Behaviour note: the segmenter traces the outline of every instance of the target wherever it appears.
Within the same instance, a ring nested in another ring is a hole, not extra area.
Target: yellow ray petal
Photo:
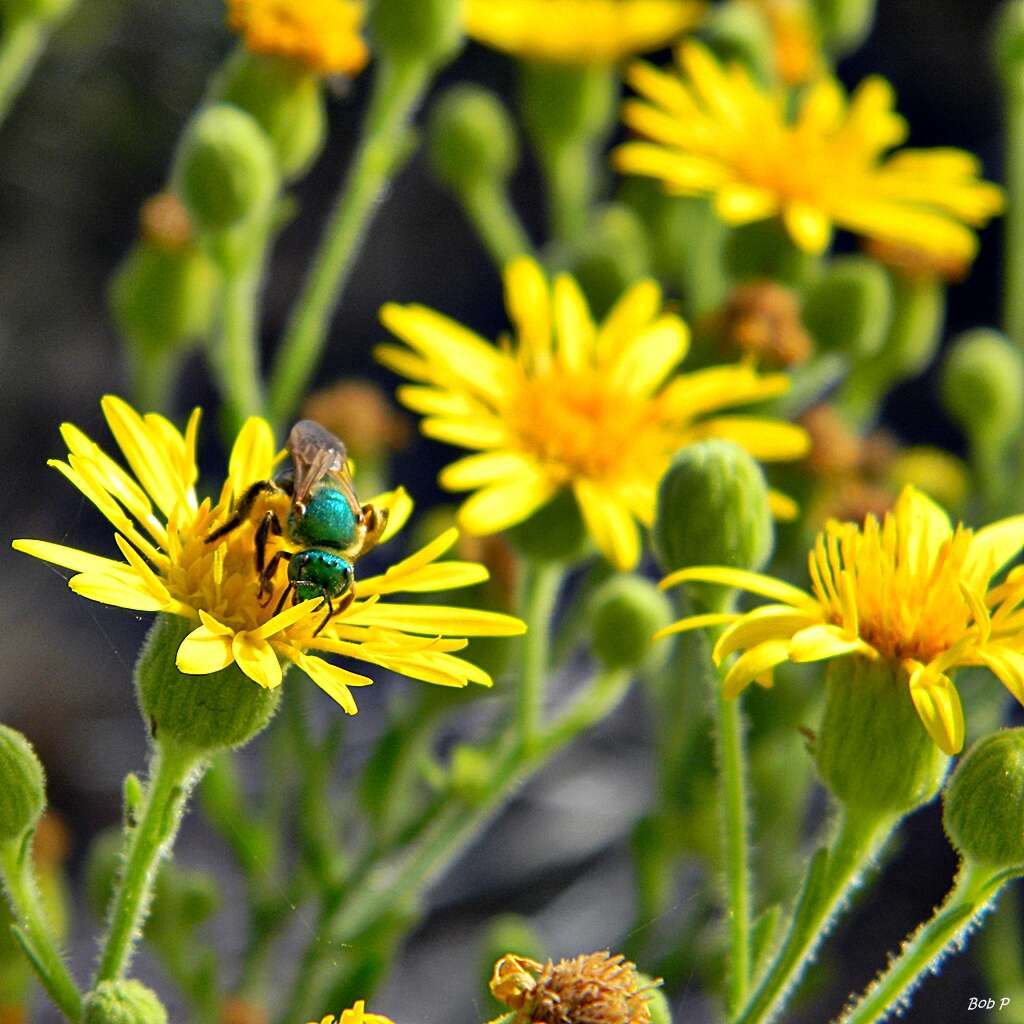
[[[738,658],[728,671],[722,684],[724,696],[728,699],[736,698],[750,683],[758,680],[780,663],[787,662],[789,646],[787,640],[769,640],[753,648]]]
[[[832,226],[828,217],[823,211],[805,202],[791,201],[783,207],[783,218],[787,229],[794,242],[808,253],[817,254],[824,252],[829,246],[832,236]]]
[[[188,634],[179,646],[176,656],[176,667],[183,673],[193,675],[204,675],[225,669],[235,661],[232,646],[233,632],[213,628],[204,621],[202,625]]]
[[[483,582],[490,577],[487,568],[477,563],[448,560],[420,568],[392,584],[383,576],[371,577],[357,582],[357,592],[360,597],[403,591],[413,593],[425,593],[457,589]]]
[[[356,581],[356,593],[360,598],[376,593],[387,593],[404,588],[404,581],[415,574],[448,551],[458,540],[458,529],[450,528],[412,555],[389,567],[383,575]]]
[[[508,433],[503,423],[496,418],[485,420],[478,418],[457,419],[453,418],[428,418],[421,422],[420,429],[425,436],[457,446],[479,450],[483,450],[502,447],[508,443]]]
[[[688,345],[689,332],[685,324],[677,316],[666,314],[643,330],[626,344],[609,367],[612,387],[629,395],[649,395],[658,389],[684,356]]]
[[[918,662],[913,662],[909,685],[911,699],[922,722],[936,744],[945,753],[951,756],[959,753],[964,744],[965,727],[962,707],[957,691],[948,677]]]
[[[652,639],[656,640],[664,637],[698,629],[712,627],[736,622],[741,617],[739,613],[708,613],[698,615],[688,616],[656,632]]]
[[[800,458],[808,452],[811,441],[806,430],[799,426],[773,419],[739,416],[722,416],[702,421],[689,428],[687,435],[696,439],[719,438],[732,441],[747,450],[750,455],[761,461],[785,461]]]
[[[349,689],[353,685],[370,685],[373,680],[330,663],[318,657],[302,655],[296,662],[318,686],[340,705],[347,714],[354,715],[358,712],[356,703]]]
[[[820,614],[796,610],[788,605],[766,605],[740,616],[731,627],[724,631],[716,643],[713,653],[715,662],[719,664],[731,654],[737,651],[751,648],[769,640],[789,640],[796,632],[821,622]]]
[[[769,508],[773,517],[780,522],[792,522],[798,518],[800,511],[799,505],[791,498],[774,489],[770,489],[768,493]]]
[[[973,537],[962,572],[962,578],[967,585],[984,592],[990,578],[1001,569],[1024,547],[1024,515],[1017,515],[986,526],[978,530]]]
[[[401,486],[393,490],[377,495],[370,499],[369,503],[379,510],[386,510],[389,518],[378,542],[382,544],[394,537],[406,524],[414,507],[414,503],[405,488]]]
[[[537,469],[532,476],[523,476],[512,481],[483,488],[467,499],[459,509],[458,521],[468,532],[478,535],[486,535],[498,532],[525,520],[554,497],[559,487]]]
[[[283,674],[278,657],[270,643],[257,631],[235,633],[231,644],[234,661],[245,675],[264,688],[271,689],[278,687],[282,683]]]
[[[165,610],[166,602],[154,596],[145,584],[135,574],[87,571],[72,577],[68,582],[68,586],[74,593],[100,603],[133,610],[154,612]]]
[[[596,342],[596,355],[598,362],[603,363],[610,359],[630,340],[657,317],[662,304],[662,292],[657,282],[651,279],[644,279],[631,286],[617,301],[602,323]]]
[[[627,505],[600,486],[581,479],[574,483],[574,492],[587,529],[597,546],[612,565],[624,571],[634,568],[639,560],[641,549],[639,529]]]
[[[825,624],[817,624],[801,630],[792,636],[790,643],[790,659],[798,663],[824,660],[852,653],[874,654],[874,650],[858,638],[851,638],[841,627]]]
[[[516,636],[525,632],[525,624],[517,618],[499,613],[451,606],[402,604],[386,602],[379,602],[372,605],[361,606],[345,617],[345,622],[357,625],[375,625],[416,634],[468,637],[477,636]]]
[[[238,434],[232,449],[229,461],[229,478],[231,482],[234,499],[238,500],[252,483],[268,479],[272,472],[276,451],[273,434],[269,424],[261,418],[253,416],[247,419]]]
[[[454,491],[475,489],[504,481],[509,482],[514,478],[532,475],[536,470],[536,463],[530,458],[517,452],[507,451],[496,451],[468,456],[446,466],[439,475],[439,481],[443,488]]]
[[[804,609],[813,614],[818,613],[820,606],[817,600],[809,593],[775,578],[743,570],[719,566],[698,566],[678,570],[663,579],[659,585],[663,590],[684,582],[700,582],[715,583],[743,590],[785,603],[799,609]]]
[[[1024,654],[1002,645],[988,645],[977,650],[976,654],[979,660],[991,670],[1020,704],[1024,705]]]
[[[553,310],[560,362],[568,370],[579,370],[590,362],[593,354],[596,331],[589,307],[579,286],[571,275],[562,272],[555,280],[553,291]]]
[[[124,572],[127,568],[122,562],[88,553],[71,547],[44,541],[28,539],[19,539],[12,542],[13,549],[31,556],[81,573],[88,572]]]

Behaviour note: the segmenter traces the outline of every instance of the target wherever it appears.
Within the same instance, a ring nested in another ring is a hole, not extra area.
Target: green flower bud
[[[82,1024],[166,1024],[168,1018],[166,1010],[156,995],[142,984],[133,980],[103,981],[86,997],[83,1005]]]
[[[953,343],[942,370],[942,395],[946,409],[961,425],[975,446],[998,447],[1019,430],[1024,416],[1024,364],[1019,353],[1003,335],[993,330],[981,328],[962,333]]]
[[[282,688],[264,689],[247,677],[234,664],[220,671],[201,676],[187,675],[178,671],[175,660],[178,648],[195,624],[177,616],[159,615],[152,626],[136,666],[135,681],[141,711],[155,738],[171,740],[187,748],[208,752],[238,747],[246,743],[268,725],[279,703]]]
[[[20,840],[28,830],[35,827],[46,807],[44,770],[30,743],[21,733],[0,723],[0,842]]]
[[[767,20],[754,5],[733,3],[718,6],[710,10],[701,28],[701,33],[720,60],[725,63],[740,62],[763,84],[771,83],[775,76],[775,43]]]
[[[604,582],[591,597],[589,605],[590,628],[594,655],[607,669],[640,668],[654,656],[666,656],[669,650],[668,645],[652,643],[653,635],[673,620],[673,608],[669,599],[655,584],[640,576],[619,575]]]
[[[506,182],[518,162],[519,154],[515,127],[507,110],[498,97],[488,90],[475,85],[461,84],[448,89],[433,106],[428,127],[429,154],[434,174],[453,190],[459,192],[470,188],[482,180]]]
[[[575,140],[589,138],[604,128],[610,121],[617,98],[617,81],[613,68],[602,65],[574,67],[526,62],[522,67],[520,95],[524,118],[530,135],[544,148],[560,148]]]
[[[813,336],[819,348],[824,351],[839,351],[859,360],[874,356],[881,349],[889,331],[893,313],[892,285],[888,274],[875,262],[865,257],[850,256],[834,259],[807,295],[803,312],[804,323]]]
[[[997,68],[1008,86],[1020,88],[1024,85],[1024,0],[1007,0],[997,15],[993,37],[994,45],[994,57]]]
[[[376,0],[369,16],[369,27],[375,50],[396,61],[433,65],[441,64],[453,57],[463,43],[460,0],[416,0],[415,4],[406,0]]]
[[[21,22],[32,22],[53,23],[65,16],[74,5],[77,0],[0,0],[0,10],[3,14],[5,24],[9,26]]]
[[[832,660],[828,663],[825,713],[815,742],[815,758],[821,778],[834,795],[850,809],[872,816],[903,815],[931,800],[940,787],[949,759],[940,751],[920,721],[912,702],[905,673],[882,659],[873,660],[857,655]]]
[[[1001,730],[974,743],[954,772],[944,792],[943,824],[951,842],[964,859],[989,865],[997,870],[1024,864],[1024,728]]]
[[[571,491],[566,487],[527,520],[510,528],[507,532],[508,538],[515,548],[532,560],[547,562],[571,562],[579,559],[587,549],[588,535],[575,499]]]
[[[476,805],[483,801],[489,790],[492,777],[492,754],[478,747],[466,743],[457,745],[452,754],[450,764],[450,782],[453,793],[467,804]]]
[[[643,224],[638,216],[631,208],[619,203],[610,203],[598,211],[584,236],[574,245],[569,257],[571,271],[587,297],[592,312],[598,320],[604,317],[624,291],[636,281],[650,273],[650,248]]]
[[[231,105],[222,103],[201,109],[186,128],[177,156],[174,173],[175,186],[199,232],[217,234],[267,214],[278,188],[277,161],[267,135],[251,115]]]
[[[211,324],[217,280],[215,268],[205,253],[193,244],[179,250],[169,250],[144,240],[135,246],[117,269],[111,283],[109,298],[112,313],[125,338],[147,352],[156,353],[179,348],[205,335]]]
[[[848,52],[859,47],[870,31],[874,20],[877,0],[812,0],[824,40],[831,50],[841,53]]]
[[[719,565],[754,571],[761,569],[770,556],[774,542],[773,524],[768,502],[767,487],[762,470],[746,451],[731,442],[714,439],[690,445],[679,452],[660,484],[652,538],[656,556],[666,572],[697,565]],[[722,588],[703,585],[689,588],[702,604],[715,605],[723,598]]]
[[[326,132],[326,107],[320,78],[298,62],[250,52],[241,46],[230,60],[214,90],[218,99],[233,105],[251,115],[267,135],[275,153],[281,175],[287,180],[298,178],[307,170],[321,151]]]

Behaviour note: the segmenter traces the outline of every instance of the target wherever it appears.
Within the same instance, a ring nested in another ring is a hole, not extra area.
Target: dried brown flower
[[[375,457],[387,452],[399,450],[408,444],[411,432],[407,419],[391,405],[380,388],[372,382],[361,380],[344,380],[312,394],[304,405],[303,415],[315,420],[342,439],[355,460]]]
[[[219,1019],[219,1024],[267,1024],[268,1015],[265,1009],[257,1005],[236,997],[230,997],[222,1004]]]
[[[508,953],[496,963],[490,989],[497,999],[516,1011],[516,1024],[647,1024],[650,1020],[647,992],[661,982],[643,983],[634,964],[619,954],[612,955],[606,950],[544,964]]]
[[[713,317],[713,328],[722,349],[728,356],[751,356],[763,367],[771,369],[788,368],[805,362],[813,352],[813,341],[802,323],[800,301],[795,292],[773,281],[755,281],[737,286],[731,293],[723,308]]]
[[[179,198],[171,192],[162,192],[152,197],[143,204],[140,213],[140,231],[144,240],[165,249],[180,249],[189,244],[193,237],[192,225],[188,212]]]

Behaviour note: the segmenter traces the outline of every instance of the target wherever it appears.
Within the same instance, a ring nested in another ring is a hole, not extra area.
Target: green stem
[[[71,1022],[81,1018],[81,995],[60,953],[46,919],[33,873],[31,853],[32,836],[28,835],[21,841],[13,841],[0,844],[0,873],[11,908],[20,928],[22,945],[43,986],[54,1002]]]
[[[160,351],[138,350],[129,353],[130,367],[132,382],[132,395],[136,408],[149,412],[169,413],[172,409],[174,391],[181,362],[180,353],[173,351]]]
[[[586,230],[595,191],[594,184],[598,177],[596,156],[597,144],[593,138],[571,139],[557,146],[551,146],[541,154],[541,161],[546,175],[549,199],[550,232],[555,239],[564,243],[572,242],[583,236]]]
[[[502,184],[489,178],[461,190],[459,197],[477,232],[497,267],[502,268],[518,256],[532,253],[532,246],[523,226],[512,206]]]
[[[980,938],[980,957],[981,965],[990,992],[999,992],[1001,997],[1008,997],[1019,1007],[1024,1001],[1024,968],[1020,954],[1024,946],[1021,925],[1021,902],[1019,889],[1013,888],[1004,894],[997,909],[986,926]]]
[[[801,894],[782,944],[760,982],[754,994],[736,1020],[736,1024],[758,1024],[776,1019],[837,915],[847,904],[851,894],[860,884],[864,871],[872,862],[895,827],[896,819],[862,818],[844,809],[829,849],[821,849],[810,861]]]
[[[139,821],[130,829],[123,871],[116,891],[109,926],[96,977],[97,983],[121,978],[127,968],[149,909],[153,887],[162,856],[168,851],[176,835],[189,791],[199,775],[201,756],[196,750],[158,741],[152,759],[151,776],[147,789],[146,802]]]
[[[225,404],[225,412],[228,418],[227,428],[233,435],[248,416],[260,414],[263,410],[262,386],[259,372],[257,307],[261,276],[261,260],[241,266],[225,265],[224,272],[220,330],[212,363]]]
[[[16,19],[5,25],[0,40],[0,123],[5,118],[16,98],[27,81],[45,46],[48,34],[42,21],[35,19]]]
[[[1005,135],[1007,204],[1004,215],[1005,233],[1005,256],[1003,289],[1004,299],[1004,328],[1007,336],[1017,344],[1024,347],[1024,82],[1015,79],[1007,83]]]
[[[414,906],[423,893],[494,817],[511,794],[579,734],[607,716],[622,701],[631,679],[629,672],[608,670],[595,678],[567,710],[538,735],[529,749],[516,742],[498,741],[492,761],[494,768],[480,800],[468,804],[454,795],[442,803],[416,842],[358,873],[346,882],[347,897],[325,921],[324,930],[319,928],[293,987],[288,1009],[280,1019],[282,1024],[288,1024],[322,1003],[327,1006],[322,958],[323,951],[337,948],[341,944],[355,944],[355,939],[398,908]]]
[[[522,670],[517,693],[517,720],[519,737],[523,745],[528,747],[533,743],[541,717],[550,662],[551,623],[563,575],[562,567],[556,562],[527,561],[524,566],[523,593],[521,606],[527,627],[522,649]]]
[[[751,974],[750,940],[751,902],[749,857],[748,853],[749,831],[743,726],[740,701],[725,699],[719,686],[716,696],[718,761],[720,778],[723,841],[729,916],[730,960],[728,1003],[731,1011],[736,1013],[746,1000]]]
[[[336,308],[357,251],[384,191],[409,150],[409,121],[430,79],[431,64],[407,61],[399,62],[381,58],[358,150],[344,186],[337,199],[318,252],[293,310],[270,377],[269,408],[272,419],[279,423],[291,414],[309,385],[327,339],[331,316]]]
[[[862,997],[847,1008],[839,1019],[840,1024],[872,1024],[885,1018],[891,1011],[904,1002],[923,975],[934,969],[938,960],[960,944],[962,939],[996,895],[1001,883],[994,879],[992,867],[981,867],[965,863],[952,890],[933,915],[904,946],[899,956],[892,960],[888,968],[866,991]]]

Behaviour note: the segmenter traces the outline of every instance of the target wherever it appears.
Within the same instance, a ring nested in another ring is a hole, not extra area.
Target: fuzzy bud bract
[[[0,725],[0,842],[19,840],[26,832],[37,824],[45,807],[45,776],[43,768],[32,746],[21,733],[5,725]]]
[[[168,1018],[166,1010],[156,995],[141,983],[133,980],[103,981],[86,998],[83,1005],[82,1024],[166,1024]]]
[[[609,579],[598,588],[591,598],[588,611],[594,656],[608,669],[638,668],[647,663],[653,653],[662,654],[667,652],[667,645],[655,645],[652,640],[655,633],[669,624],[674,616],[670,599],[654,584],[641,576],[621,575]]]

